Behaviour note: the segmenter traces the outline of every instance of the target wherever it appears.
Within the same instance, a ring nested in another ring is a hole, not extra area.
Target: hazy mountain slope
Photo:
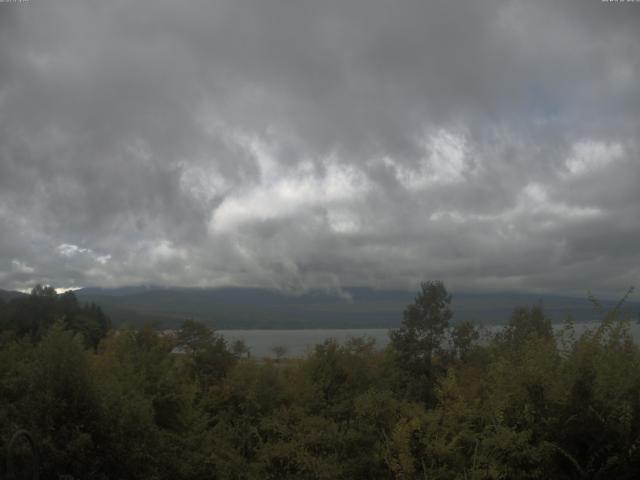
[[[183,288],[165,288],[153,286],[110,288],[87,288],[74,292],[82,302],[94,302],[102,306],[115,325],[139,325],[149,321],[168,327],[178,325],[185,317],[204,321],[222,329],[263,328],[385,328],[398,326],[404,309],[413,300],[415,293],[401,290],[379,290],[368,288],[347,288],[339,295],[318,290],[296,295],[268,289],[231,287],[211,289]],[[453,293],[454,321],[470,320],[487,324],[498,324],[506,322],[515,307],[542,302],[547,313],[554,321],[561,321],[569,314],[577,321],[597,320],[598,316],[586,298],[522,293],[461,293]],[[6,301],[26,294],[20,292],[0,290],[0,298]],[[640,302],[628,302],[628,306],[636,316],[640,308]],[[602,300],[603,305],[609,309],[615,305],[616,301]]]
[[[75,292],[82,301],[93,301],[101,305],[116,323],[138,324],[145,321],[154,321],[166,326],[172,326],[186,318],[193,318],[211,323],[217,328],[355,328],[394,327],[400,323],[403,309],[414,299],[414,293],[396,290],[378,290],[366,288],[350,288],[345,290],[341,296],[320,292],[312,292],[299,295],[293,295],[269,289],[247,288],[192,289],[181,288],[136,287],[127,289],[86,289]],[[453,298],[454,321],[471,320],[489,324],[504,323],[515,307],[542,302],[548,314],[556,321],[560,321],[570,314],[578,321],[589,321],[598,318],[593,308],[586,298],[545,295],[504,293],[480,294],[454,293]],[[630,301],[629,306],[637,313],[639,304]],[[604,306],[612,307],[615,301],[603,301]]]
[[[17,291],[5,290],[0,289],[0,298],[5,301],[9,301],[14,298],[19,298],[25,296],[26,294]]]

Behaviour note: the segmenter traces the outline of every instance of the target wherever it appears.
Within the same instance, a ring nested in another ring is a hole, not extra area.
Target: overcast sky
[[[249,285],[297,290],[355,285],[414,289],[420,279],[442,279],[455,291],[521,290],[564,293],[619,292],[640,281],[640,3],[539,0],[399,0],[31,1],[0,3],[0,288],[28,288],[38,281],[60,287],[154,284],[188,286]]]

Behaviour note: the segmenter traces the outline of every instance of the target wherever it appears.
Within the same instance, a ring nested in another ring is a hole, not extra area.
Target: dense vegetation
[[[163,335],[149,327],[133,330],[108,330],[108,322],[97,306],[79,306],[72,294],[58,295],[50,289],[37,288],[30,297],[0,304],[0,441],[4,443],[17,428],[27,428],[37,437],[42,460],[42,478],[111,479],[403,479],[636,478],[640,471],[640,351],[631,338],[628,319],[620,307],[602,315],[600,326],[577,337],[571,321],[556,335],[540,306],[516,309],[508,325],[498,335],[481,339],[478,330],[469,322],[451,326],[450,296],[440,282],[423,283],[414,302],[406,308],[401,328],[393,332],[390,346],[381,352],[367,339],[353,339],[343,346],[328,340],[305,358],[269,360],[249,359],[241,343],[232,347],[204,325],[188,320],[175,335]]]

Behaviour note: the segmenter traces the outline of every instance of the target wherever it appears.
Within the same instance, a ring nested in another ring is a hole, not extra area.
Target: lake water
[[[377,348],[383,348],[389,343],[388,329],[319,329],[315,330],[218,330],[230,343],[237,340],[242,340],[249,348],[253,357],[273,357],[273,347],[281,346],[286,349],[286,356],[301,356],[311,351],[315,345],[321,343],[330,338],[336,339],[339,343],[343,343],[351,337],[361,337],[366,336],[375,339]]]
[[[286,350],[285,356],[302,356],[313,350],[314,346],[321,343],[330,338],[336,339],[339,343],[343,343],[351,337],[367,337],[375,339],[377,348],[382,349],[389,343],[389,329],[319,329],[315,330],[218,330],[230,343],[240,339],[249,347],[252,356],[260,358],[275,356],[272,349],[277,346],[283,346]],[[597,323],[580,323],[575,325],[576,337],[589,328],[594,328]],[[640,325],[632,322],[631,331],[636,342],[640,342]],[[499,331],[504,326],[488,326],[487,331],[492,332]],[[563,324],[554,324],[555,329],[561,328]]]

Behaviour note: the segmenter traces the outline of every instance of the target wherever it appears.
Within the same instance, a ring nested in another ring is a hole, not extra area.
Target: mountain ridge
[[[415,292],[396,289],[378,289],[363,287],[347,287],[337,293],[315,290],[304,293],[289,293],[273,289],[237,287],[204,288],[166,287],[124,287],[130,289],[83,289],[76,292],[80,300],[100,303],[117,323],[127,323],[126,315],[139,320],[143,318],[169,327],[188,317],[210,323],[221,329],[266,328],[390,328],[399,326],[404,308],[414,300]],[[558,322],[571,315],[579,322],[596,320],[598,316],[586,295],[582,298],[574,296],[541,294],[521,292],[500,292],[486,293],[452,292],[453,322],[469,320],[489,324],[506,323],[514,308],[541,303],[553,321]],[[601,302],[605,308],[613,308],[618,301],[606,299]],[[640,306],[639,302],[627,302],[636,313]]]
[[[347,287],[336,293],[320,290],[292,293],[269,288],[245,287],[192,288],[186,287],[161,287],[149,285],[108,288],[88,287],[74,291],[80,301],[98,303],[111,318],[115,325],[136,326],[150,322],[162,328],[176,327],[183,319],[191,318],[202,321],[218,329],[302,329],[325,328],[394,328],[400,324],[405,307],[414,300],[416,292],[397,289],[378,289],[366,287]],[[560,322],[570,315],[578,322],[598,320],[598,314],[585,296],[555,295],[521,292],[452,292],[453,323],[467,320],[485,324],[504,324],[515,307],[542,303],[548,316],[555,322]],[[20,292],[0,290],[0,298],[6,301],[26,295]],[[636,316],[640,308],[640,302],[630,300],[627,305]],[[613,308],[618,300],[605,299],[600,302],[606,308]]]

